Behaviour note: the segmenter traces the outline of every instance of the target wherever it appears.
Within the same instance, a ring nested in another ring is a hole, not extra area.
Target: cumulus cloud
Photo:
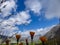
[[[13,0],[8,0],[10,1],[6,1],[0,4],[0,11],[1,9],[0,16],[2,16],[3,18],[10,15],[11,15],[11,11],[14,9],[15,12],[16,8],[16,2]]]
[[[58,18],[60,17],[60,1],[58,0],[26,0],[24,4],[25,4],[26,8],[27,9],[34,12],[35,13],[40,14],[42,12],[39,10],[44,9],[45,15],[45,16],[47,19],[51,19],[55,17]]]
[[[16,5],[16,4],[14,0],[7,0],[9,1],[4,1],[2,4],[0,1],[0,31],[1,33],[0,34],[3,35],[8,35],[12,32],[16,30],[18,30],[18,28],[14,25],[13,24],[13,23],[8,20],[10,19],[5,20],[4,17],[6,17],[10,15],[11,15],[11,13],[12,9],[17,10],[15,9]],[[1,0],[1,1],[2,1],[3,0]],[[1,19],[1,17],[2,17],[2,18]]]
[[[18,27],[15,26],[15,25],[11,24],[11,22],[7,21],[7,20],[4,20],[4,21],[0,22],[0,31],[1,32],[0,35],[9,35],[12,32],[16,30],[18,30]],[[13,23],[13,22],[12,23]]]
[[[19,28],[15,25],[28,24],[33,20],[29,19],[31,18],[28,12],[29,11],[22,11],[18,13],[15,14],[17,15],[12,15],[12,14],[11,11],[14,10],[15,12],[17,4],[16,3],[17,0],[8,0],[2,3],[0,1],[0,11],[1,9],[0,16],[0,31],[1,33],[0,34],[3,35],[10,36],[14,34],[14,32],[15,34],[17,30],[18,32]],[[8,17],[8,19],[5,19],[5,17]],[[10,17],[7,16],[11,15]],[[2,18],[1,19],[1,17],[2,17]]]
[[[60,16],[60,0],[47,0],[49,1],[45,0],[48,1],[45,3],[46,9],[45,13],[45,17],[48,19],[55,18],[53,17],[59,18]],[[44,0],[43,0],[43,1],[44,1]]]
[[[41,7],[42,9],[41,2],[38,0],[26,0],[24,4],[25,4],[26,8],[27,9],[33,11],[35,13],[41,14],[40,13]]]
[[[29,13],[25,11],[21,11],[23,12],[16,13],[18,14],[14,16],[10,18],[9,19],[8,21],[11,25],[13,23],[14,24],[20,25],[21,24],[29,24],[31,22]],[[10,22],[11,22],[11,23],[10,23]]]
[[[31,22],[30,18],[31,18],[28,12],[27,11],[23,11],[19,13],[15,16],[16,23],[19,24],[27,24]]]
[[[16,14],[18,15],[13,15],[15,16],[8,18],[10,19],[0,21],[0,29],[2,32],[0,33],[4,32],[4,34],[8,34],[6,33],[7,31],[9,36],[9,33],[16,31],[14,30],[18,30],[20,29],[16,26],[15,25],[28,24],[31,22],[29,13],[27,11],[23,11],[18,13]]]

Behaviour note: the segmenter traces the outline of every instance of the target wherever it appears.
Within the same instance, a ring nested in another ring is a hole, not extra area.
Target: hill
[[[57,25],[54,27],[48,32],[43,36],[46,36],[48,39],[57,38],[60,36],[60,24],[58,25]]]

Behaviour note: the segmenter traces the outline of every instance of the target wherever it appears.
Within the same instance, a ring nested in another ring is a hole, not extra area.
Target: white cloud
[[[28,12],[24,11],[23,11],[19,13],[16,14],[18,15],[16,15],[13,17],[12,17],[8,20],[10,24],[12,24],[12,23],[15,24],[19,25],[22,24],[29,24],[31,22],[30,18],[31,18]],[[10,22],[11,22],[11,23],[10,23]]]
[[[13,15],[8,18],[9,19],[4,19],[5,17],[9,17],[7,16],[11,15],[11,12],[13,8],[15,12],[16,8],[16,5],[17,7],[16,2],[18,0],[14,1],[16,0],[8,0],[10,1],[3,2],[0,6],[1,12],[0,13],[0,17],[1,15],[0,19],[0,31],[1,33],[0,34],[5,35],[9,35],[10,36],[14,34],[16,30],[17,31],[20,29],[16,26],[15,25],[28,24],[33,20],[29,19],[31,18],[28,12],[29,11],[22,11],[18,13],[15,15]],[[1,17],[3,17],[2,19]],[[4,6],[5,6],[5,7],[4,8]]]
[[[0,35],[9,35],[10,37],[10,33],[14,32],[15,30],[19,30],[18,27],[17,27],[12,23],[14,22],[10,22],[7,20],[2,20],[4,21],[0,22],[0,33],[1,31]]]
[[[49,0],[45,6],[47,5],[47,8],[45,13],[45,17],[48,19],[55,18],[53,17],[59,18],[60,16],[60,0]]]
[[[38,0],[26,0],[25,3],[26,9],[33,11],[35,13],[41,14],[40,13],[41,7],[42,9],[41,2]]]
[[[9,34],[14,35],[10,33],[15,33],[13,32],[17,30],[18,32],[19,28],[16,26],[15,25],[28,24],[31,22],[29,13],[27,11],[23,11],[18,13],[17,14],[17,15],[12,16],[14,17],[9,17],[11,18],[4,20],[6,19],[2,19],[0,22],[0,31],[2,31],[1,34],[5,35],[11,35]],[[6,33],[7,32],[9,33]],[[5,34],[3,34],[3,33],[4,33]]]
[[[24,4],[25,4],[26,8],[27,9],[33,11],[35,13],[39,13],[37,14],[41,13],[40,11],[43,7],[45,10],[45,16],[47,19],[51,19],[55,17],[58,18],[60,18],[60,1],[58,0],[26,0]]]
[[[12,9],[16,10],[16,4],[14,0],[8,0],[10,1],[3,2],[0,7],[1,11],[1,15],[3,18],[7,16],[11,15],[11,13]]]
[[[17,24],[26,24],[31,22],[29,13],[26,11],[21,11],[23,12],[18,13],[15,18]]]
[[[30,36],[29,32],[31,31],[35,32],[35,35],[39,35],[43,36],[44,35],[54,27],[56,25],[51,25],[53,26],[42,28],[37,29],[33,30],[35,29],[30,30],[26,30],[22,32],[20,31],[21,32],[17,32],[23,36],[21,37],[29,37]]]

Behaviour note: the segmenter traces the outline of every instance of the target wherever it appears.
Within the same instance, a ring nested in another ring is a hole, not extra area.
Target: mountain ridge
[[[58,38],[60,34],[60,24],[59,24],[55,26],[54,26],[52,29],[43,36],[47,37],[47,39]]]

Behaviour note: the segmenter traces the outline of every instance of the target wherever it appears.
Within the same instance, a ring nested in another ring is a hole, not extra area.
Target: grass
[[[48,40],[50,41],[45,42],[45,45],[56,45],[57,42],[59,45],[60,45],[59,41],[60,42],[59,40],[58,42],[53,40]],[[36,41],[38,42],[29,43],[29,45],[34,45],[39,44],[37,45],[42,45],[41,41]],[[16,43],[12,43],[9,45],[18,45]],[[24,42],[23,45],[26,45]],[[1,44],[4,45],[6,44]]]
[[[30,45],[35,45],[35,42],[31,43],[28,44]],[[16,43],[12,43],[9,45],[18,45]],[[7,44],[3,44],[1,45],[5,45]],[[25,45],[25,43],[22,44]]]

